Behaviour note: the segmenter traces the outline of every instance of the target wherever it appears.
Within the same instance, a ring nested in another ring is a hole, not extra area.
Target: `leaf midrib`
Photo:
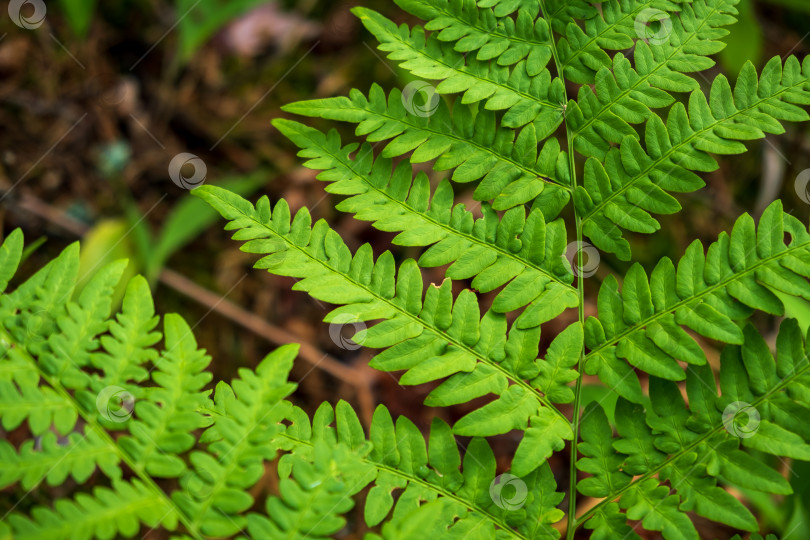
[[[583,217],[583,222],[590,220],[614,199],[654,171],[673,156],[675,152],[690,144],[696,139],[726,122],[735,118],[739,115],[755,110],[763,104],[779,97],[784,93],[792,90],[807,83],[807,80],[803,80],[798,83],[790,86],[782,87],[779,91],[770,96],[760,99],[753,105],[745,109],[741,109],[725,118],[717,119],[711,125],[696,131],[691,135],[671,148],[660,157],[655,159],[651,163],[645,170],[634,176],[618,190],[610,194]],[[676,162],[673,167],[680,166]],[[729,139],[737,142],[741,142],[734,139]]]
[[[521,386],[535,396],[538,401],[569,423],[567,417],[561,412],[538,390],[525,381],[516,377],[505,369],[500,363],[494,361],[437,328],[429,324],[416,315],[412,314],[391,300],[368,288],[368,286],[357,281],[348,275],[333,267],[326,262],[314,257],[311,253],[290,241],[286,236],[281,235],[266,224],[258,220],[253,216],[244,213],[239,209],[231,205],[226,201],[222,202],[243,216],[282,240],[289,246],[299,251],[308,258],[344,279],[359,289],[363,290],[379,301],[388,305],[400,314],[426,330],[434,333],[437,337],[466,352],[480,361],[499,371],[510,381],[517,385]],[[216,196],[213,192],[209,194]]]
[[[674,454],[669,455],[666,459],[646,473],[638,477],[625,487],[610,494],[575,521],[574,525],[576,529],[602,507],[616,499],[635,486],[658,473],[667,465],[679,459],[710,438],[724,429],[724,424],[720,423],[705,433],[699,436],[688,446],[683,448]],[[764,401],[768,400],[775,394],[806,373],[810,370],[810,363],[806,363],[803,367],[781,381],[767,392],[753,401],[749,406],[755,408]]]
[[[449,225],[441,223],[428,215],[417,211],[408,205],[406,201],[401,201],[392,197],[388,193],[367,180],[366,176],[361,174],[348,162],[344,161],[342,157],[330,151],[326,146],[320,145],[320,148],[330,156],[337,160],[354,173],[356,177],[361,178],[365,184],[385,197],[393,203],[405,209],[414,215],[448,232],[448,234],[464,238],[489,250],[496,251],[503,256],[511,259],[518,263],[535,270],[546,277],[576,293],[576,288],[564,282],[544,268],[539,267],[516,254],[504,250],[501,246],[495,245],[453,228]],[[340,182],[338,181],[328,181],[332,183]]]
[[[360,458],[364,462],[369,464],[379,470],[384,471],[403,479],[412,484],[417,484],[424,488],[431,490],[442,496],[453,500],[469,509],[477,512],[484,516],[503,530],[509,533],[514,538],[529,540],[529,538],[511,527],[489,511],[478,505],[473,501],[468,500],[435,484],[429,482],[415,475],[411,475],[395,467],[374,461],[366,456]],[[314,447],[313,443],[293,436],[285,432],[280,435],[285,437],[296,444]]]
[[[766,258],[761,259],[753,265],[737,273],[733,273],[715,284],[707,286],[707,288],[696,294],[664,308],[662,311],[625,329],[590,351],[586,356],[586,360],[600,351],[633,333],[645,330],[647,326],[691,303],[699,301],[715,292],[728,286],[742,277],[749,275],[761,267],[795,252],[807,249],[810,245],[810,241],[794,246],[786,246],[786,249]],[[705,282],[705,263],[700,276]]]

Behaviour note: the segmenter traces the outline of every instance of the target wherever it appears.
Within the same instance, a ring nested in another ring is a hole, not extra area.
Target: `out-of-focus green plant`
[[[720,54],[720,60],[728,73],[738,73],[746,62],[750,61],[760,67],[765,57],[764,53],[765,47],[761,22],[757,20],[755,6],[759,4],[767,4],[780,6],[803,13],[810,13],[810,3],[806,0],[740,0],[738,6],[737,22],[729,28],[730,33],[724,40],[727,46]]]
[[[85,37],[89,29],[96,7],[96,0],[59,0],[59,5],[65,15],[68,24],[73,32],[79,37]]]
[[[132,200],[124,202],[130,208],[125,219],[103,221],[89,231],[83,242],[85,247],[81,259],[80,284],[84,283],[85,276],[89,277],[91,270],[122,258],[129,258],[131,275],[142,273],[153,285],[169,258],[217,220],[217,214],[206,204],[198,199],[187,197],[180,201],[157,231],[152,231]],[[245,194],[254,192],[266,179],[265,171],[259,171],[248,176],[225,179],[217,184]],[[124,294],[121,289],[116,296]]]
[[[773,530],[778,533],[781,540],[810,540],[810,485],[805,480],[810,473],[810,463],[799,461],[790,463],[792,494],[786,496],[781,500],[776,500],[763,493],[751,490],[743,490],[744,494],[762,517],[763,521]]]
[[[177,0],[177,14],[179,18],[178,29],[178,61],[182,64],[188,62],[201,47],[220,29],[226,24],[262,3],[267,3],[266,0],[210,0],[203,2],[196,0]]]
[[[142,273],[153,286],[170,257],[217,220],[217,213],[207,204],[197,198],[183,197],[168,215],[160,228],[156,231],[152,230],[128,188],[121,181],[120,174],[131,158],[127,143],[117,142],[103,148],[99,155],[98,169],[113,185],[122,206],[124,218],[101,221],[88,232],[83,241],[85,247],[81,255],[79,284],[84,285],[94,271],[106,264],[124,258],[130,261],[126,278]],[[242,194],[252,193],[263,184],[268,175],[263,169],[247,175],[230,177],[220,180],[217,184]],[[124,290],[120,286],[115,295],[118,300],[122,297]]]
[[[730,34],[725,38],[726,48],[720,52],[720,59],[723,65],[729,73],[739,73],[746,62],[750,61],[760,67],[764,52],[764,43],[760,24],[756,17],[752,0],[742,0],[737,7],[739,13],[736,16],[737,22],[730,27]]]

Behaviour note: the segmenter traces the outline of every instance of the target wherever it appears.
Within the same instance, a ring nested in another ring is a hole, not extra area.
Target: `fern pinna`
[[[288,105],[286,112],[355,124],[361,145],[286,118],[273,124],[294,143],[330,193],[344,197],[336,208],[395,235],[393,244],[421,249],[420,258],[399,261],[390,251],[375,255],[368,244],[353,252],[324,220],[313,223],[309,211],[262,198],[255,204],[211,185],[193,190],[221,213],[245,251],[262,255],[255,267],[298,279],[294,288],[335,306],[326,323],[370,323],[352,339],[378,351],[371,364],[379,370],[401,373],[401,385],[433,384],[426,405],[473,409],[451,426],[437,419],[424,436],[406,417],[395,419],[381,405],[366,432],[348,403],[322,406],[312,418],[285,399],[294,387],[286,380],[295,349],[283,348],[233,382],[208,391],[207,356],[197,348],[186,324],[175,314],[163,318],[164,350],[146,283],[137,277],[129,285],[121,313],[110,319],[109,291],[121,276],[120,264],[105,268],[77,294],[75,246],[0,301],[4,356],[0,363],[0,411],[4,430],[26,423],[34,438],[17,447],[3,442],[0,481],[25,490],[103,475],[109,482],[90,491],[80,489],[50,507],[28,503],[7,516],[0,531],[23,538],[132,536],[144,528],[165,528],[182,537],[324,538],[342,531],[355,500],[362,501],[365,539],[381,538],[638,538],[642,528],[668,540],[700,538],[692,519],[699,515],[742,532],[760,529],[739,492],[788,495],[794,486],[789,460],[810,461],[810,380],[807,341],[795,319],[782,321],[774,349],[751,322],[756,311],[781,317],[787,297],[810,300],[810,231],[774,201],[756,221],[746,213],[707,247],[695,240],[676,262],[664,257],[650,269],[634,263],[623,276],[601,275],[594,316],[585,317],[585,240],[609,257],[632,260],[628,233],[653,234],[661,227],[655,216],[678,213],[682,206],[672,194],[694,192],[704,185],[699,174],[717,169],[716,155],[740,154],[748,142],[785,131],[781,122],[808,120],[810,60],[773,58],[759,74],[748,63],[732,84],[721,74],[704,88],[692,74],[709,69],[735,16],[737,0],[572,0],[396,0],[401,8],[427,22],[409,29],[363,7],[353,10],[393,62],[425,82],[386,94],[382,88]],[[506,472],[500,467],[486,438],[515,431],[523,433]],[[542,326],[575,308],[579,316],[539,354]],[[21,252],[21,237],[13,233],[2,247],[2,285],[12,276]],[[583,405],[583,376],[597,376],[615,399]],[[264,462],[278,460],[279,494],[250,489],[264,475]],[[554,477],[548,458],[567,449],[570,477]],[[425,285],[420,268],[444,267],[445,281]],[[469,209],[454,198],[456,191],[470,191],[480,207]],[[578,247],[573,266],[565,254],[571,242]],[[124,395],[114,410],[96,405]],[[709,364],[707,352],[720,350],[719,361]],[[593,501],[578,507],[578,494]]]

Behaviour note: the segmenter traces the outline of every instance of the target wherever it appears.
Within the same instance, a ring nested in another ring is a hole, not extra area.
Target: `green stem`
[[[577,455],[578,449],[580,407],[582,384],[582,367],[585,356],[584,344],[581,350],[577,366],[577,376],[573,406],[572,421],[573,436],[570,447],[569,491],[566,533],[566,540],[572,540],[575,532],[576,512]],[[577,253],[577,272],[578,318],[580,325],[584,325],[584,281],[581,275],[583,264],[582,241],[583,237],[581,217],[574,206]],[[576,190],[577,184],[576,166],[574,151],[574,133],[568,122],[568,118],[564,117],[566,132],[570,181],[570,188],[572,193]],[[569,100],[564,83],[564,71],[552,32],[550,29],[550,45],[558,77],[563,81],[564,101],[563,116]],[[539,0],[542,13],[548,20],[550,11],[546,10],[545,0]],[[549,20],[549,29],[552,26]]]
[[[580,421],[580,408],[582,384],[583,377],[582,372],[585,355],[584,347],[580,350],[580,355],[577,365],[577,376],[572,416],[573,436],[571,447],[570,463],[569,502],[566,540],[572,540],[575,531],[576,513],[576,505],[577,455]],[[580,273],[583,267],[582,238],[581,218],[576,215],[577,253],[577,266]],[[578,318],[580,323],[584,328],[584,278],[578,274],[577,279],[577,288],[579,297]]]

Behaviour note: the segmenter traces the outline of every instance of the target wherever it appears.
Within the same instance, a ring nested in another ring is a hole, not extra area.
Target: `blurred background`
[[[30,249],[19,278],[32,274],[72,241],[82,239],[82,273],[124,256],[130,260],[129,273],[144,273],[154,288],[159,313],[179,312],[193,325],[201,345],[212,355],[215,379],[230,379],[240,366],[254,366],[272,348],[287,341],[305,343],[292,377],[301,384],[295,399],[311,413],[321,401],[348,400],[368,423],[375,406],[383,401],[395,415],[405,414],[424,428],[436,413],[455,421],[465,410],[433,410],[420,405],[431,387],[400,388],[393,377],[366,367],[371,354],[348,341],[353,329],[334,329],[320,322],[330,308],[290,289],[294,281],[250,269],[255,257],[240,252],[212,211],[169,178],[170,163],[188,178],[203,171],[205,183],[228,187],[252,199],[266,193],[272,201],[285,197],[294,211],[306,205],[316,219],[326,218],[353,249],[369,241],[378,253],[391,248],[399,259],[418,254],[390,244],[391,236],[334,210],[336,197],[326,194],[313,172],[301,167],[294,148],[269,123],[283,114],[279,106],[292,101],[347,94],[353,86],[367,92],[372,83],[401,88],[412,79],[376,50],[376,44],[349,11],[352,2],[329,1],[205,0],[34,1],[12,0],[0,15],[0,211],[3,235],[21,226]],[[794,188],[797,176],[810,166],[809,127],[793,125],[785,135],[750,144],[747,155],[721,160],[720,170],[706,176],[707,188],[680,198],[686,213],[662,218],[662,233],[632,240],[634,256],[648,267],[662,256],[678,257],[695,237],[710,242],[742,212],[760,213],[770,201],[782,197],[786,209],[807,223],[810,197]],[[810,49],[810,3],[806,0],[740,0],[740,16],[714,69],[703,74],[706,88],[717,73],[726,72],[733,83],[742,64],[750,60],[760,68],[774,55],[806,55]],[[795,495],[778,500],[746,493],[766,527],[791,540],[810,539],[810,466],[794,462]],[[627,269],[625,264],[604,256],[597,274],[586,283],[591,299],[603,275]],[[390,1],[362,0],[364,4],[399,22],[413,22]],[[504,469],[516,442],[507,435],[493,440]],[[810,307],[794,302],[788,311],[810,325]],[[705,537],[729,538],[734,532],[703,523]],[[556,455],[552,464],[563,482],[567,474],[567,458]],[[351,126],[316,123],[319,128],[337,127],[348,140],[352,138]],[[585,401],[602,397],[604,392],[588,384]],[[441,269],[425,272],[425,282],[442,280]],[[773,321],[761,320],[763,330],[776,330]],[[544,343],[553,339],[555,327],[544,334]],[[461,200],[472,199],[456,184]],[[0,509],[11,502],[0,493]]]

